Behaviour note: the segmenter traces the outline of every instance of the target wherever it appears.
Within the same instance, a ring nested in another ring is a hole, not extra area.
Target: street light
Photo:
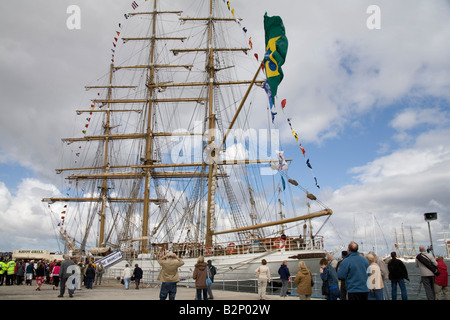
[[[428,226],[429,234],[431,246],[431,251],[434,257],[434,252],[432,240],[430,225],[430,221],[435,220],[437,220],[437,213],[435,212],[431,212],[429,213],[425,213],[424,216],[426,222],[427,220]]]

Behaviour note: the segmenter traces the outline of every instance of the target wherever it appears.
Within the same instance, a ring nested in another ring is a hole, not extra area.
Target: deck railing
[[[151,245],[149,253],[139,255],[133,258],[144,259],[157,259],[170,250],[182,258],[193,258],[202,255],[206,257],[258,253],[283,250],[283,251],[304,250],[323,250],[323,236],[317,236],[313,239],[291,238],[291,237],[284,239],[282,237],[268,238],[261,240],[250,241],[243,243],[235,242],[221,243],[217,243],[212,246],[206,246],[200,243],[175,243],[155,244]]]

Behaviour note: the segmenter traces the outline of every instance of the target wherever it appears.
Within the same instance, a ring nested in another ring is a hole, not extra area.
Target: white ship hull
[[[318,272],[320,267],[319,261],[326,256],[326,251],[321,249],[315,250],[282,250],[253,253],[231,255],[213,256],[205,256],[205,260],[211,260],[217,271],[215,278],[215,282],[228,281],[245,281],[255,279],[255,271],[261,264],[261,260],[265,259],[269,268],[273,278],[279,278],[278,269],[284,260],[288,261],[288,267],[292,276],[295,276],[298,271],[298,262],[303,260],[312,273]],[[152,259],[136,259],[131,261],[123,260],[107,269],[107,276],[116,278],[121,275],[127,263],[133,268],[137,264],[143,269],[144,275],[143,282],[158,282],[157,278],[160,270],[159,261]],[[198,258],[182,258],[184,264],[179,270],[180,282],[189,286],[193,282],[192,275]]]

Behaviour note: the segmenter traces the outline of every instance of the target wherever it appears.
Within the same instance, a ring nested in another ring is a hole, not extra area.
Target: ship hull
[[[216,269],[217,273],[215,277],[215,282],[225,281],[246,281],[255,279],[255,271],[261,264],[262,259],[266,259],[272,278],[279,278],[278,270],[283,261],[287,261],[291,276],[295,276],[299,269],[298,266],[299,261],[304,261],[313,274],[320,269],[319,261],[326,256],[326,251],[322,250],[291,250],[287,251],[279,250],[276,251],[218,256],[205,256],[205,260],[211,260]],[[136,264],[143,269],[144,275],[143,281],[148,283],[159,282],[157,280],[160,269],[158,261],[154,259],[135,259],[133,260],[123,260],[107,269],[107,276],[115,278],[122,275],[121,274],[127,263],[133,268]],[[198,258],[187,258],[183,259],[184,265],[179,268],[180,283],[189,286],[193,285],[192,275]]]

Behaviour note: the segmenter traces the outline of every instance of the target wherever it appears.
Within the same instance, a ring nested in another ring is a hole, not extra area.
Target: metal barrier
[[[244,273],[234,273],[237,279],[229,280],[224,279],[224,274],[218,273],[215,277],[212,287],[213,290],[218,290],[253,293],[257,294],[258,290],[257,279],[244,279]],[[425,292],[421,283],[421,278],[420,274],[409,274],[410,281],[405,281],[409,300],[426,300]],[[160,286],[161,282],[157,280],[159,269],[158,271],[144,272],[143,278],[141,282],[143,286],[154,287]],[[180,272],[180,281],[177,285],[191,288],[195,288],[195,281],[191,278],[193,273],[187,272]],[[321,291],[322,281],[319,274],[312,273],[314,282],[312,298],[323,298]],[[274,278],[267,286],[267,294],[276,295],[280,295],[281,281],[279,278]],[[117,280],[123,274],[120,270],[108,270],[103,279]],[[297,286],[294,281],[295,276],[291,276],[291,280],[288,284],[288,296],[298,296],[297,290]],[[385,289],[385,295],[391,300],[391,281],[384,281]],[[397,290],[397,299],[401,301],[401,292],[399,288]]]

